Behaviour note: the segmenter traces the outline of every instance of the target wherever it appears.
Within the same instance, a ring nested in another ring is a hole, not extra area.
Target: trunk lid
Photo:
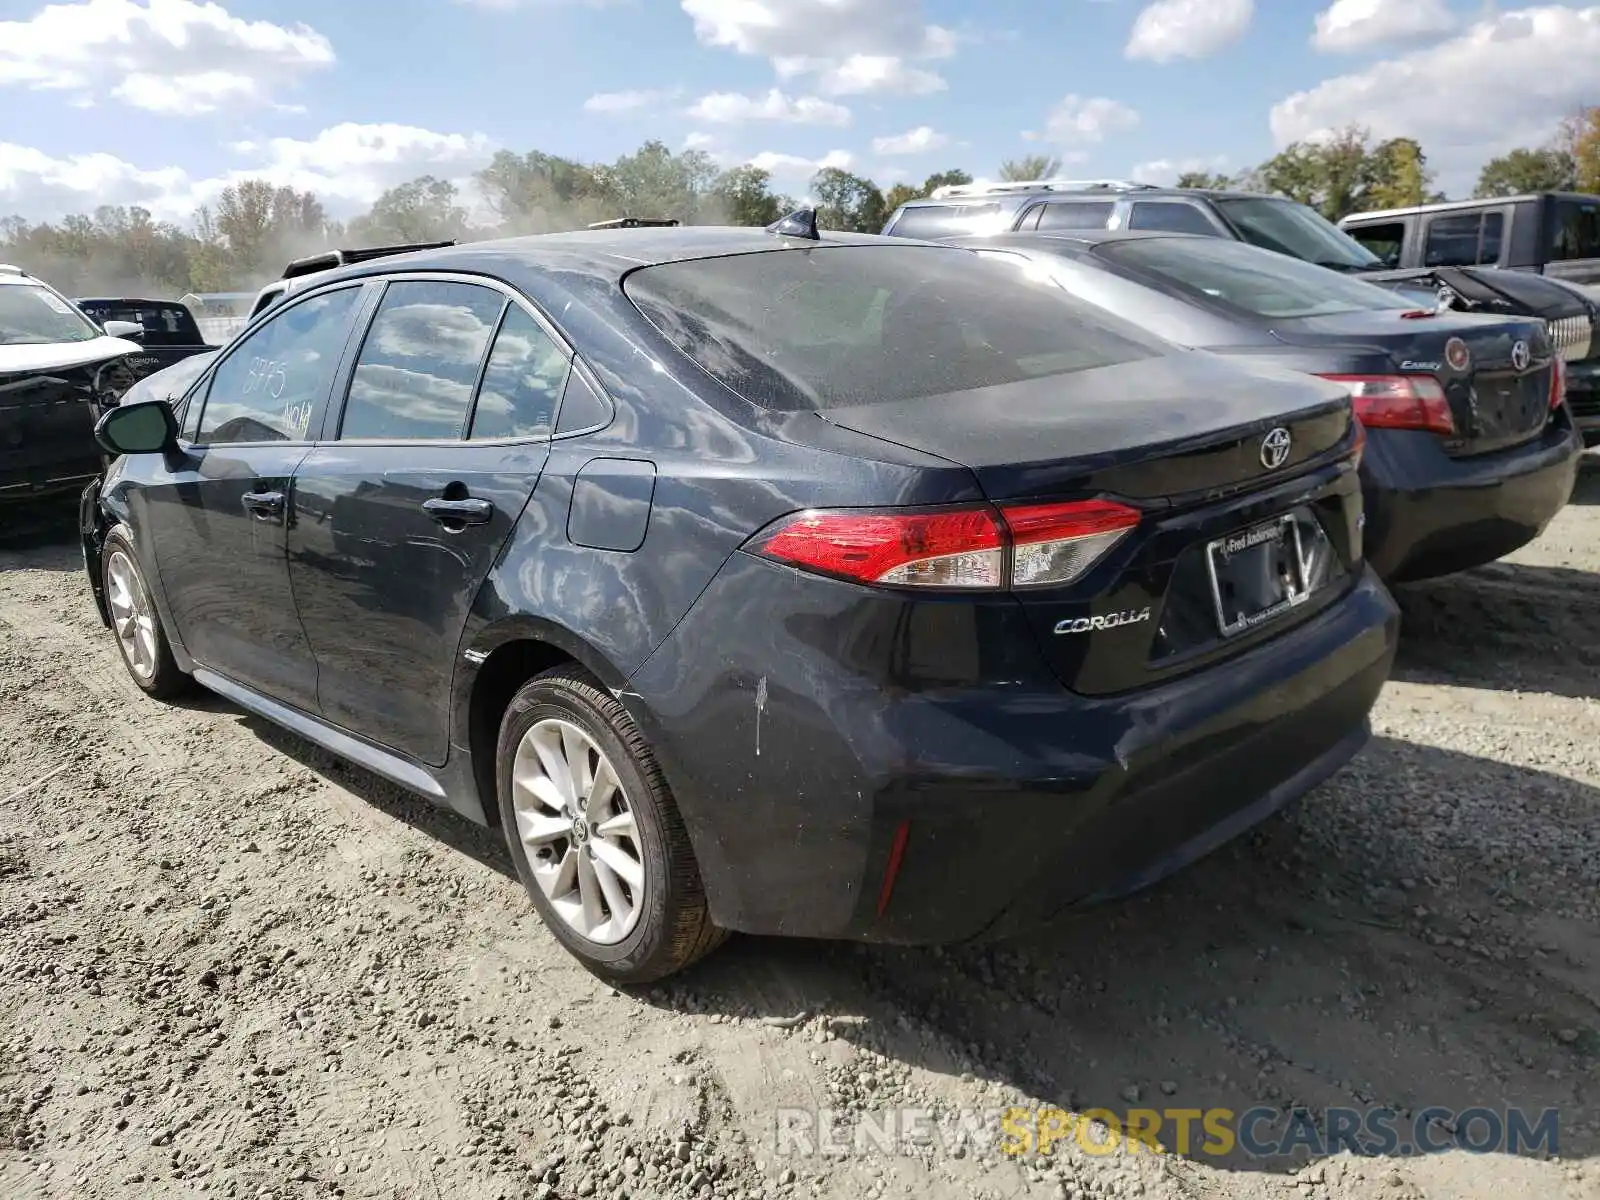
[[[1193,495],[1221,495],[1278,477],[1337,445],[1348,433],[1349,398],[1342,387],[1278,368],[1231,362],[1200,350],[903,403],[864,404],[830,409],[820,414],[837,425],[954,461],[971,469],[992,501],[1102,493],[1161,505]],[[1290,434],[1286,458],[1269,468],[1262,456],[1262,438],[1280,426]]]
[[[1549,420],[1554,350],[1542,322],[1536,319],[1449,313],[1408,319],[1397,309],[1392,312],[1363,312],[1279,322],[1272,331],[1279,340],[1294,346],[1362,346],[1385,353],[1400,374],[1430,374],[1442,384],[1449,403],[1457,434],[1442,439],[1447,452],[1459,456],[1490,453],[1539,437]],[[1457,354],[1464,347],[1467,359],[1452,358],[1453,345]]]
[[[962,463],[975,473],[987,497],[999,504],[1101,497],[1129,502],[1144,513],[1140,523],[1071,583],[1015,590],[1044,657],[1067,687],[1089,695],[1123,691],[1187,673],[1290,628],[1332,601],[1359,554],[1359,489],[1348,457],[1352,420],[1348,393],[1338,385],[1274,367],[1244,367],[1200,351],[963,393],[948,402],[850,406],[823,413],[833,423]],[[1277,429],[1289,433],[1282,460],[1264,443]]]

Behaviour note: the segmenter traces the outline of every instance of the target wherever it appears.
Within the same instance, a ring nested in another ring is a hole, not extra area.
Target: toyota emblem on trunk
[[[1272,429],[1263,439],[1260,448],[1260,459],[1264,467],[1269,470],[1277,469],[1285,463],[1289,455],[1292,439],[1288,430],[1282,427]]]
[[[1514,369],[1519,372],[1526,370],[1530,362],[1531,354],[1528,342],[1524,340],[1518,340],[1513,344],[1511,352],[1511,362]]]

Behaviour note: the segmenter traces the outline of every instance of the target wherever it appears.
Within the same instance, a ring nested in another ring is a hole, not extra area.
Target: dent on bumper
[[[653,662],[634,679],[642,703],[665,718],[657,744],[695,842],[715,921],[748,932],[925,943],[1012,932],[1047,919],[1067,906],[1143,883],[1142,873],[1174,869],[1310,788],[1354,754],[1365,740],[1367,715],[1391,666],[1400,622],[1393,600],[1369,571],[1340,602],[1282,636],[1190,677],[1123,696],[1084,698],[1041,680],[891,694],[813,659],[766,657],[761,685],[741,694],[737,644],[715,666]],[[902,852],[887,905],[881,888],[899,834]],[[705,701],[713,676],[739,698]]]

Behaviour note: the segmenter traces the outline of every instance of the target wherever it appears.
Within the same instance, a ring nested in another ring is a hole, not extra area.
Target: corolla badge
[[[1292,439],[1288,430],[1282,427],[1277,427],[1268,432],[1262,441],[1259,453],[1261,463],[1267,470],[1273,470],[1282,466],[1288,459],[1292,443]]]
[[[1531,360],[1531,350],[1528,342],[1524,340],[1518,340],[1513,344],[1511,352],[1511,362],[1514,369],[1519,372],[1526,370]]]
[[[1451,369],[1457,372],[1466,372],[1471,364],[1471,355],[1469,349],[1464,341],[1458,337],[1452,337],[1447,342],[1445,348],[1445,360]]]
[[[1057,623],[1054,628],[1054,633],[1058,635],[1075,634],[1106,630],[1148,621],[1151,615],[1149,606],[1139,610],[1130,609],[1094,616],[1063,620]]]

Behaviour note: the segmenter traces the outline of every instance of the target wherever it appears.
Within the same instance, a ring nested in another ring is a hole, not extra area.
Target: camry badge
[[[1518,340],[1513,344],[1511,352],[1511,362],[1514,369],[1519,372],[1525,371],[1529,365],[1531,357],[1531,352],[1528,342],[1524,340]]]
[[[1445,345],[1445,359],[1450,368],[1457,372],[1464,372],[1468,370],[1471,364],[1471,354],[1465,342],[1458,337],[1452,337]]]
[[[1259,451],[1261,464],[1268,470],[1274,470],[1284,465],[1288,458],[1292,442],[1291,436],[1288,430],[1282,427],[1273,428],[1263,439]]]

